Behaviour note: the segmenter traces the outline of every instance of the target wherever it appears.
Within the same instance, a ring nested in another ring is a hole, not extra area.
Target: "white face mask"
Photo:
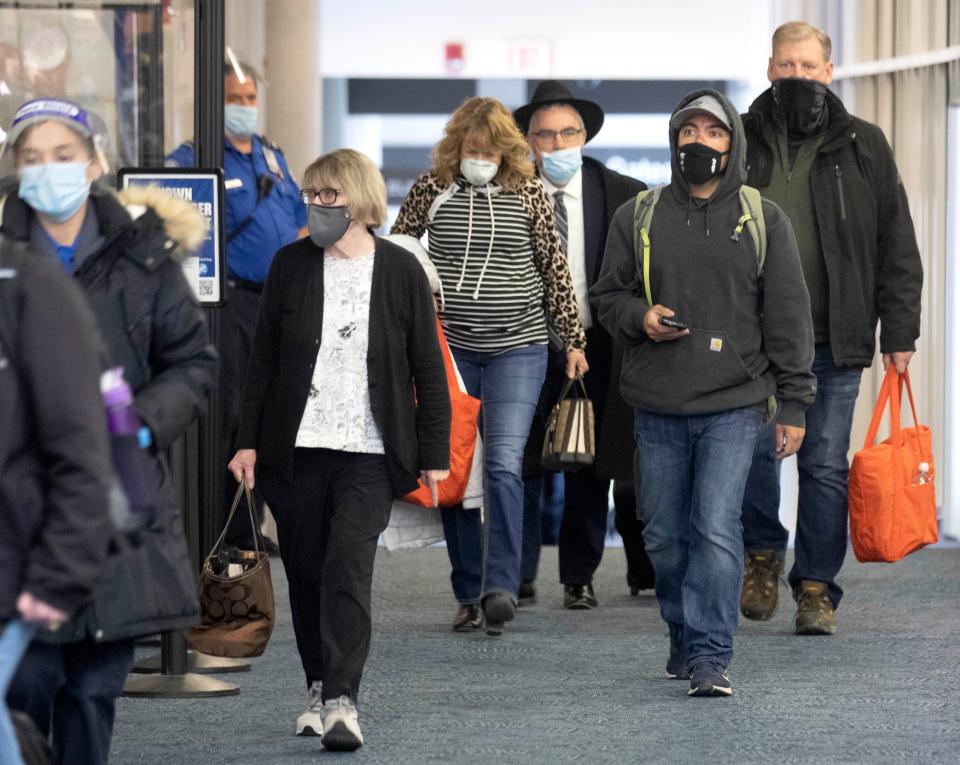
[[[495,177],[499,169],[499,165],[494,162],[483,160],[464,158],[460,164],[460,171],[469,183],[475,186],[485,186]]]

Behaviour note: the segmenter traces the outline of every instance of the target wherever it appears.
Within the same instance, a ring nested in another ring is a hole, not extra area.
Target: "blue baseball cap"
[[[105,123],[99,116],[68,100],[55,98],[42,98],[26,102],[19,107],[15,114],[3,145],[1,156],[5,155],[9,147],[13,147],[21,134],[32,125],[52,120],[60,122],[84,137],[92,140],[101,162],[106,162],[102,155],[107,137],[107,131]]]

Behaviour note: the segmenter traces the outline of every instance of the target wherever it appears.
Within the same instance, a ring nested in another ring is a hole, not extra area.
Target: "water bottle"
[[[143,426],[135,411],[133,393],[123,375],[123,367],[108,369],[101,377],[101,393],[106,412],[114,474],[114,481],[110,493],[110,510],[115,527],[123,531],[134,531],[149,525],[156,511],[159,487],[155,478],[155,467],[145,449],[149,447],[152,439],[149,429]]]
[[[928,462],[920,462],[917,471],[914,475],[912,483],[920,485],[926,484],[931,481],[930,466]]]

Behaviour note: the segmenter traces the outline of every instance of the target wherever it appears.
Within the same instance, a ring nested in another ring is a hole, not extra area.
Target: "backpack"
[[[658,186],[638,193],[635,204],[634,223],[636,231],[635,241],[635,251],[638,273],[642,274],[646,300],[649,305],[654,305],[650,283],[650,239],[649,234],[654,210],[664,186]],[[752,187],[743,184],[739,190],[739,197],[742,214],[731,237],[733,241],[737,242],[745,226],[750,234],[757,257],[757,278],[762,276],[766,255],[767,239],[760,192]]]

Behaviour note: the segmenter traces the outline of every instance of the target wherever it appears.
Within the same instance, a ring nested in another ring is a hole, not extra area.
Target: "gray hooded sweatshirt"
[[[723,95],[713,90],[699,90],[683,98],[675,112],[702,95],[712,95],[722,103],[733,130],[727,167],[714,194],[707,200],[693,198],[680,170],[677,153],[678,130],[670,128],[672,180],[662,191],[650,224],[650,284],[653,301],[671,309],[689,326],[690,334],[674,341],[655,343],[644,334],[643,319],[648,309],[642,275],[637,267],[633,200],[616,211],[609,232],[601,275],[589,294],[604,327],[625,345],[619,389],[625,400],[640,410],[671,415],[711,414],[744,407],[763,409],[768,398],[775,394],[779,404],[778,423],[804,427],[804,413],[816,395],[816,380],[811,371],[814,343],[808,295],[791,224],[779,207],[767,200],[762,201],[768,245],[763,275],[757,276],[758,258],[746,228],[736,242],[731,237],[742,213],[738,190],[745,180],[745,138],[737,111]]]

